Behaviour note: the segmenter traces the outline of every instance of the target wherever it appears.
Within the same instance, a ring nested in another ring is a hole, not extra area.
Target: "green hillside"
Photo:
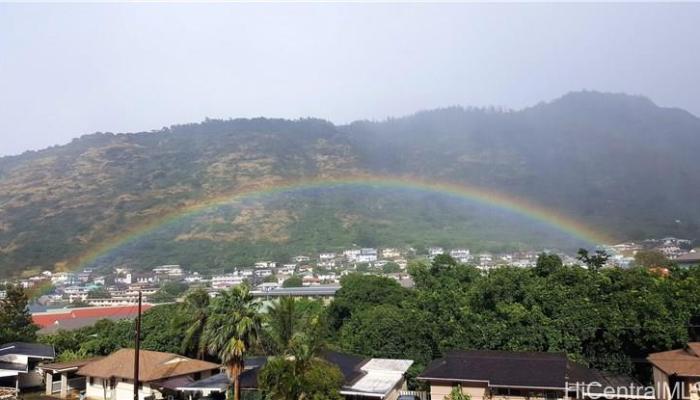
[[[360,121],[340,127],[318,119],[287,120],[259,119],[211,120],[149,132],[129,134],[98,133],[81,137],[66,145],[0,159],[0,276],[19,275],[22,271],[62,267],[105,242],[192,205],[241,188],[270,187],[292,180],[363,173],[399,176],[415,176],[434,181],[462,182],[519,196],[582,221],[620,240],[669,235],[697,238],[700,224],[700,187],[697,158],[700,150],[700,120],[683,110],[660,108],[645,98],[580,91],[521,111],[447,108],[379,122]],[[130,263],[139,266],[176,262],[202,269],[224,268],[261,258],[284,259],[295,254],[360,245],[466,246],[475,250],[554,247],[573,248],[581,243],[543,225],[509,213],[441,195],[408,190],[353,187],[302,190],[247,200],[227,207],[209,209],[167,225],[100,258],[100,264]]]

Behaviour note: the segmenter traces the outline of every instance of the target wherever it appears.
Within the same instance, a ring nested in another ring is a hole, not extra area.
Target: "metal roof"
[[[52,359],[55,358],[55,352],[53,346],[36,343],[16,342],[12,342],[0,345],[0,356],[11,355],[22,355],[34,358]]]

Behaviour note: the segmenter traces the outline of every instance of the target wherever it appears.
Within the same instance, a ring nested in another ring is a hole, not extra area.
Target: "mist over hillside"
[[[522,198],[578,220],[618,240],[672,235],[696,239],[700,230],[700,168],[696,159],[700,151],[700,119],[682,110],[662,108],[643,97],[579,91],[520,111],[451,107],[376,122],[362,121],[340,126],[321,120],[244,119],[212,120],[134,134],[95,133],[63,145],[0,159],[0,276],[69,265],[81,255],[147,222],[165,218],[174,211],[241,188],[272,187],[294,180],[362,174],[412,177],[476,186]],[[556,247],[575,247],[580,242],[530,220],[500,210],[437,194],[398,189],[352,187],[308,189],[249,199],[226,207],[217,207],[157,229],[100,260],[106,263],[132,263],[135,267],[172,262],[195,265],[199,271],[252,261],[260,257],[282,260],[293,255],[356,245],[466,246],[475,250]]]

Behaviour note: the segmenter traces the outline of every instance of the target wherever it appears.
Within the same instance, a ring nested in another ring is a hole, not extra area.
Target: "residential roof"
[[[41,365],[41,369],[45,371],[51,371],[52,373],[66,371],[76,370],[85,365],[91,362],[96,361],[104,357],[94,357],[92,358],[63,362],[45,364]]]
[[[327,361],[337,366],[340,370],[344,377],[344,383],[349,384],[358,379],[362,375],[362,371],[358,368],[368,360],[366,358],[359,356],[336,352],[326,351],[321,354],[321,357]]]
[[[32,321],[41,328],[44,328],[52,325],[57,321],[61,321],[78,318],[107,318],[119,316],[127,317],[136,315],[139,308],[135,305],[127,306],[90,307],[54,310],[40,313],[32,313]],[[150,304],[142,304],[142,311],[145,311],[152,307]]]
[[[22,363],[4,362],[0,361],[0,370],[9,371],[16,371],[18,372],[27,371],[27,364]]]
[[[53,346],[36,343],[16,342],[12,342],[0,345],[0,356],[11,355],[23,355],[35,358],[52,359],[55,357],[55,352]]]
[[[413,360],[393,359],[385,359],[373,358],[356,367],[360,371],[360,376],[352,382],[347,383],[342,387],[341,394],[352,395],[359,395],[383,398],[400,382],[403,380],[404,375],[413,363]]]
[[[176,390],[187,391],[201,391],[206,390],[213,391],[224,392],[230,384],[230,380],[225,371],[220,373],[179,387]],[[258,373],[260,369],[267,361],[267,357],[263,356],[261,357],[251,357],[245,359],[244,368],[244,372],[239,376],[241,389],[256,389]]]
[[[139,380],[146,382],[194,373],[218,369],[219,365],[204,361],[191,359],[176,354],[142,350],[139,353]],[[97,377],[108,379],[113,377],[120,378],[132,379],[134,374],[134,349],[121,349],[101,359],[88,363],[77,371],[78,375]]]
[[[258,297],[287,296],[333,296],[340,288],[340,286],[335,285],[333,286],[308,286],[300,287],[278,288],[267,291],[251,291],[251,295]]]
[[[700,342],[691,342],[683,349],[679,349],[662,352],[653,353],[648,356],[648,360],[656,367],[668,375],[675,374],[681,376],[700,377]]]
[[[638,381],[628,376],[617,374],[612,374],[586,367],[580,364],[569,361],[567,368],[567,383],[569,391],[583,391],[581,398],[596,398],[594,397],[631,399],[633,398],[654,399],[653,394],[647,392],[645,386]],[[605,388],[615,388],[615,393],[611,393],[609,389]],[[589,385],[589,383],[598,383],[594,385]]]
[[[118,315],[103,317],[94,317],[78,318],[59,320],[48,326],[41,328],[37,333],[41,335],[56,333],[61,330],[69,331],[91,326],[95,325],[98,321],[106,319],[114,321],[129,319],[135,319],[137,314],[131,314],[129,315]]]
[[[678,263],[685,264],[700,264],[700,252],[692,252],[685,254],[678,257],[674,260]]]
[[[404,374],[412,364],[413,360],[373,359],[369,359],[359,356],[328,351],[321,353],[321,358],[337,366],[345,378],[340,394],[353,394],[365,396],[382,398],[402,380]],[[204,390],[225,391],[229,384],[229,380],[224,372],[177,388],[183,391],[200,391]],[[240,376],[241,389],[256,389],[259,371],[264,362],[261,357],[256,365],[246,360],[246,369]]]
[[[177,390],[184,391],[205,391],[203,390],[224,392],[230,384],[230,380],[227,375],[228,374],[222,372],[200,380],[178,387]],[[241,387],[246,388],[243,384],[243,379],[241,379]],[[247,371],[241,374],[241,378],[243,378],[243,376]]]
[[[491,386],[554,389],[565,389],[567,365],[567,356],[563,353],[522,352],[488,351],[478,350],[474,351],[453,351],[448,353],[443,357],[430,363],[426,370],[417,377],[422,380],[475,381],[486,383]]]

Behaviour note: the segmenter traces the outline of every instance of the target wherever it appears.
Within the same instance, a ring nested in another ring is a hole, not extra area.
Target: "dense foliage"
[[[386,357],[409,357],[417,360],[419,369],[447,349],[486,349],[566,352],[572,359],[609,371],[635,374],[644,379],[649,372],[639,362],[649,353],[683,346],[688,340],[698,340],[697,331],[691,324],[692,319],[700,315],[700,269],[674,269],[665,277],[641,268],[596,270],[573,266],[562,266],[557,256],[541,255],[537,268],[499,268],[483,274],[475,268],[458,264],[448,256],[439,256],[430,264],[413,264],[410,270],[416,285],[415,289],[405,289],[385,278],[362,276],[343,277],[343,287],[329,308],[336,343],[342,349],[371,356]]]

